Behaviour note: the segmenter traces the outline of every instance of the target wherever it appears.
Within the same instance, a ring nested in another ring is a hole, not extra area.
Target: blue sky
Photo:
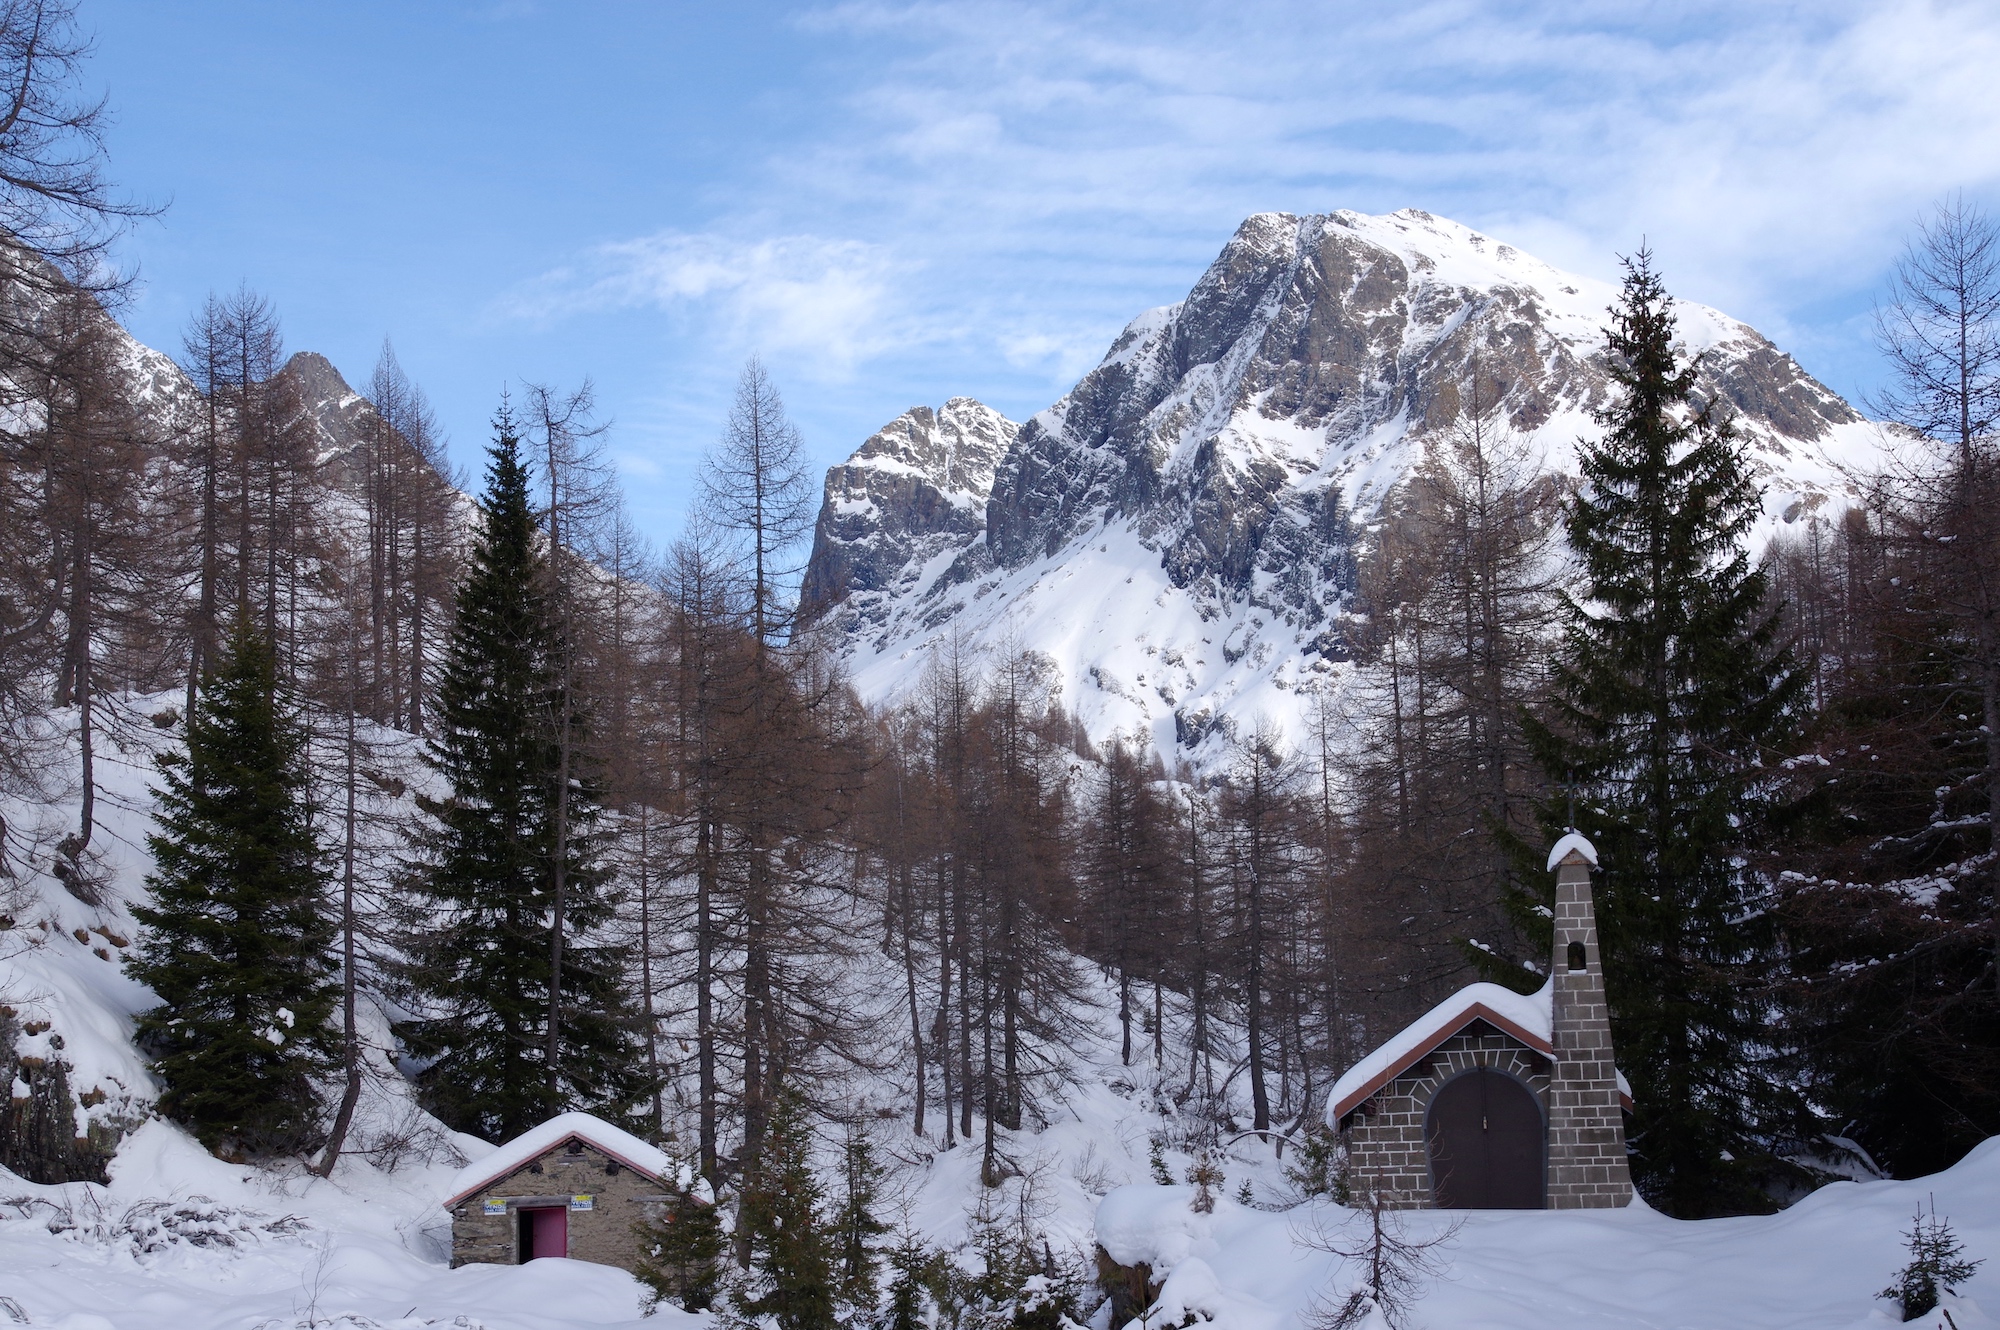
[[[744,357],[763,354],[817,458],[830,464],[907,406],[966,393],[1021,419],[1059,396],[1134,314],[1181,297],[1245,214],[1422,206],[1501,237],[1556,264],[1603,276],[1645,235],[1675,291],[1751,321],[1837,389],[1854,395],[1875,382],[1869,306],[1914,217],[1949,189],[1990,204],[2000,187],[2000,5],[1936,3],[1628,3],[1414,0],[1397,3],[644,3],[640,1],[83,0],[99,48],[91,69],[115,108],[111,170],[134,194],[172,205],[124,245],[144,284],[124,317],[140,338],[170,351],[205,293],[247,283],[275,302],[291,349],[319,349],[361,385],[386,335],[439,410],[459,461],[474,465],[502,385],[594,379],[637,520],[656,539],[671,536]]]

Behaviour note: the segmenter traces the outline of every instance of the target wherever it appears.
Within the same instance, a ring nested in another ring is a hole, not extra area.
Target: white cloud
[[[666,474],[666,470],[658,457],[630,449],[619,449],[613,452],[613,462],[620,474],[628,478],[639,478],[647,480],[658,480]]]
[[[600,245],[576,262],[548,272],[501,300],[498,311],[505,317],[549,321],[600,311],[647,308],[702,317],[731,352],[753,349],[787,355],[832,377],[850,373],[856,365],[905,344],[913,334],[891,293],[898,266],[882,246],[802,234],[754,240],[712,233],[663,232],[633,240]]]
[[[1101,361],[1105,352],[1107,340],[1100,328],[1082,327],[1057,332],[1026,330],[999,334],[994,340],[1007,363],[1017,368],[1045,373],[1052,388],[1057,392],[1064,390]]]
[[[867,1],[826,6],[803,19],[821,63],[789,126],[707,185],[716,221],[598,247],[516,290],[500,307],[506,316],[548,321],[616,311],[661,311],[685,334],[690,356],[732,358],[757,348],[838,391],[840,418],[822,431],[840,451],[909,403],[974,391],[1018,414],[1040,408],[1097,361],[1118,329],[1145,308],[1178,298],[1247,213],[1419,207],[1466,222],[1564,267],[1615,278],[1616,256],[1649,239],[1677,293],[1720,306],[1822,363],[1867,375],[1866,300],[1916,214],[1949,189],[2000,200],[2000,7],[1944,0],[1690,0],[1671,6],[1609,0],[1418,0],[1362,4],[1313,0]]]
[[[815,28],[904,52],[875,62],[851,94],[852,116],[782,162],[783,178],[819,205],[894,206],[902,227],[897,246],[951,246],[1012,261],[1093,254],[1114,265],[1151,245],[1219,247],[1229,225],[1252,210],[1422,206],[1508,236],[1550,260],[1605,275],[1645,235],[1689,294],[1780,325],[1793,305],[1870,284],[1918,210],[1950,188],[1992,194],[2000,172],[2000,7],[1943,0],[1826,0],[1811,6],[1765,0],[1679,4],[1440,1],[1396,5],[1252,0],[1222,5],[955,2],[841,4],[816,13]]]

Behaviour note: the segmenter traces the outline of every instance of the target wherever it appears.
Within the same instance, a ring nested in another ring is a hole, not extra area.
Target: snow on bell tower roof
[[[1592,843],[1580,833],[1572,829],[1556,842],[1550,852],[1547,863],[1547,869],[1552,872],[1573,853],[1579,855],[1586,864],[1594,869],[1599,864],[1598,855]]]

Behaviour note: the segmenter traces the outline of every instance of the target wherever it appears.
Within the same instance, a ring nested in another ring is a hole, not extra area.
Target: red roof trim
[[[1500,1015],[1482,1003],[1474,1003],[1427,1040],[1356,1091],[1351,1092],[1336,1105],[1332,1118],[1337,1123],[1355,1108],[1433,1052],[1443,1042],[1459,1033],[1475,1020],[1483,1020],[1533,1050],[1553,1060],[1556,1052],[1549,1041]]]
[[[548,1150],[503,1172],[485,1177],[479,1182],[444,1201],[441,1208],[449,1210],[468,1198],[485,1190],[493,1183],[513,1174],[554,1152],[572,1140],[579,1141],[650,1179],[661,1182],[661,1176],[650,1169],[637,1164],[601,1143],[577,1132],[571,1132],[551,1145]]]

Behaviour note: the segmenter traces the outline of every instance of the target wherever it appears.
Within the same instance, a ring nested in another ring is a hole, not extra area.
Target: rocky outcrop
[[[291,355],[276,375],[292,408],[301,414],[312,430],[313,459],[323,478],[350,495],[360,496],[366,487],[370,436],[383,433],[385,426],[373,402],[354,390],[326,356],[305,350]]]
[[[10,1098],[0,1108],[0,1166],[33,1183],[54,1184],[73,1181],[108,1182],[108,1166],[123,1135],[137,1124],[138,1113],[129,1110],[130,1096],[120,1094],[120,1104],[105,1109],[107,1094],[96,1086],[79,1100],[71,1085],[71,1068],[63,1056],[64,1040],[44,1023],[21,1024],[13,1007],[0,1006],[0,1082],[11,1086]],[[35,1045],[31,1053],[19,1049],[24,1037]]]
[[[809,623],[845,601],[855,623],[881,623],[887,604],[939,554],[956,554],[982,537],[994,470],[1018,431],[1018,425],[973,399],[961,397],[948,400],[940,411],[918,405],[870,437],[845,464],[828,470],[811,559],[802,588],[801,617]]]

